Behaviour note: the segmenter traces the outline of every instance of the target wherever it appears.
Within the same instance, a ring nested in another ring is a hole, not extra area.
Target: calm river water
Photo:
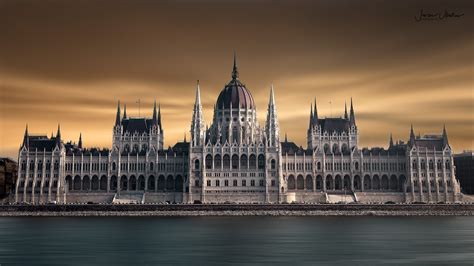
[[[0,218],[0,266],[16,264],[29,265],[132,265],[185,264],[189,265],[260,264],[312,265],[316,264],[349,265],[402,264],[474,265],[474,217],[194,217],[182,218],[132,217],[79,217],[74,218]]]

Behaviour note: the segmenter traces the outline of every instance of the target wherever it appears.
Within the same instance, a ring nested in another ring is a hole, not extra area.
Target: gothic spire
[[[313,126],[314,117],[313,116],[313,105],[311,102],[310,113],[309,126],[310,130]]]
[[[275,100],[273,83],[271,87],[268,107],[266,125],[266,134],[268,139],[268,143],[272,146],[277,146],[279,142],[279,125]]]
[[[205,143],[202,143],[202,138],[204,133],[204,129],[205,123],[204,124],[203,114],[200,96],[200,88],[199,81],[198,79],[196,86],[196,92],[195,101],[192,120],[191,127],[191,137],[192,145],[194,146],[198,146]]]
[[[126,104],[124,104],[124,110],[123,119],[127,119],[126,106]]]
[[[394,146],[392,133],[390,133],[390,134],[389,148],[392,148]]]
[[[115,126],[119,126],[121,121],[120,114],[121,113],[120,108],[120,100],[118,101],[117,110],[116,119]]]
[[[443,146],[445,146],[449,144],[448,139],[447,133],[445,125],[443,125]]]
[[[409,143],[410,145],[414,145],[415,140],[415,136],[413,126],[413,124],[411,124],[410,135]]]
[[[287,133],[285,131],[285,143],[289,142],[288,141],[287,137]]]
[[[158,106],[158,123],[160,126],[161,129],[162,127],[161,112],[161,103],[159,103]]]
[[[59,145],[61,141],[61,134],[60,129],[60,125],[58,122],[58,127],[56,137],[56,144]]]
[[[347,104],[345,101],[345,108],[344,119],[348,120],[346,119],[348,119]]]
[[[158,124],[157,113],[156,103],[156,99],[155,97],[153,111],[153,116],[152,118],[153,122],[155,125]]]
[[[318,114],[317,109],[316,96],[314,99],[314,109],[313,118],[314,120],[313,125],[317,125],[318,123]]]
[[[82,150],[82,133],[80,133],[78,144],[78,148],[81,148]]]
[[[24,134],[23,145],[21,146],[28,146],[29,138],[28,128],[28,124],[26,124],[25,132]]]
[[[351,98],[350,114],[350,123],[351,125],[355,125],[355,117],[353,105],[352,96]]]
[[[234,51],[233,67],[232,76],[232,78],[233,80],[238,79],[239,75],[237,67],[236,58],[236,52]]]

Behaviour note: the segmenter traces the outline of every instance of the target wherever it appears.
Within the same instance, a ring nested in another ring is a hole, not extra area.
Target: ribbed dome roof
[[[217,101],[216,106],[219,110],[220,108],[229,109],[232,105],[232,108],[250,109],[254,109],[255,105],[254,100],[250,92],[240,80],[239,81],[238,74],[235,56],[234,57],[234,65],[232,75],[232,79],[224,88],[219,95]]]

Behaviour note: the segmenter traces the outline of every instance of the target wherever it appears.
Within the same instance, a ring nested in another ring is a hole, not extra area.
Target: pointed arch
[[[288,186],[288,190],[295,190],[296,188],[295,179],[293,175],[290,175],[288,178],[288,182],[287,180]]]
[[[298,175],[297,177],[296,184],[297,190],[304,190],[304,177],[302,175]]]

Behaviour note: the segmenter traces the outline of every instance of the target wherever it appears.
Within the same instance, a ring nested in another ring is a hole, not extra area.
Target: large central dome
[[[255,108],[254,100],[249,90],[245,86],[239,79],[238,74],[235,55],[234,56],[234,63],[232,75],[232,79],[225,87],[218,96],[216,108],[221,109],[219,108],[229,109],[232,105],[232,108],[251,109]]]

